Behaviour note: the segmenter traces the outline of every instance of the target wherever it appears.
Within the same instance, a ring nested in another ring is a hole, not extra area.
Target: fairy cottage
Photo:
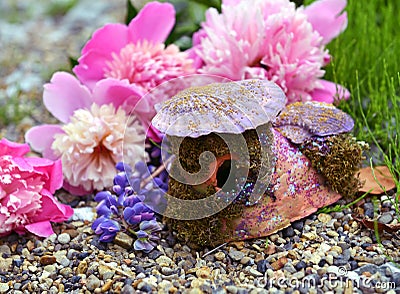
[[[169,171],[170,175],[165,216],[167,223],[178,232],[178,237],[195,246],[215,245],[227,241],[266,236],[288,226],[291,222],[311,214],[319,208],[336,202],[340,197],[354,195],[359,184],[355,174],[362,160],[362,148],[349,134],[354,124],[350,116],[329,104],[315,102],[295,103],[285,107],[287,97],[275,83],[264,80],[245,80],[240,82],[218,83],[185,89],[162,104],[152,122],[155,127],[165,134],[174,160]]]

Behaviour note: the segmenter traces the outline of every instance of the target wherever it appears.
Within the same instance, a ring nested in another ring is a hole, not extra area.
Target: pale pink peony
[[[136,93],[132,88],[126,87],[114,79],[105,79],[97,83],[92,92],[72,75],[62,72],[56,72],[49,83],[45,85],[43,97],[44,103],[48,110],[64,124],[60,125],[43,125],[31,128],[26,134],[25,138],[34,150],[42,153],[46,157],[52,159],[61,159],[63,164],[64,188],[75,195],[83,195],[112,186],[112,181],[115,174],[115,164],[123,160],[132,166],[138,161],[146,159],[145,146],[145,131],[134,115],[128,115],[124,108],[130,109],[129,101],[134,101],[137,97]]]
[[[53,196],[54,192],[61,187],[63,182],[61,160],[53,161],[48,159],[33,157],[24,157],[30,150],[28,144],[13,143],[3,138],[0,143],[0,236],[6,235],[14,231],[21,235],[27,231],[42,237],[47,237],[54,233],[50,222],[61,222],[67,220],[73,213],[73,209],[66,205],[59,203]]]
[[[194,47],[190,50],[200,73],[220,75],[233,80],[240,80],[254,78],[266,79],[276,82],[284,91],[288,98],[288,102],[316,100],[332,103],[334,99],[349,98],[349,92],[340,86],[321,80],[324,74],[322,67],[329,63],[330,57],[324,45],[343,30],[348,22],[346,14],[339,15],[345,4],[345,0],[336,0],[338,5],[334,5],[335,0],[321,0],[309,7],[296,9],[295,4],[287,0],[254,0],[250,6],[247,0],[224,0],[222,7],[222,13],[211,7],[206,14],[206,20],[202,25],[202,29],[193,36]],[[321,29],[313,26],[322,26],[320,18],[311,15],[319,10],[324,16],[327,22]]]
[[[180,52],[178,47],[172,44],[166,47],[164,43],[175,23],[175,11],[172,5],[168,3],[151,2],[146,4],[129,25],[117,24],[108,24],[97,30],[82,49],[82,55],[78,60],[79,64],[72,69],[82,83],[93,89],[96,82],[107,77],[111,77],[121,80],[126,80],[137,88],[141,89],[143,95],[155,87],[169,80],[196,72],[192,61],[185,52]]]

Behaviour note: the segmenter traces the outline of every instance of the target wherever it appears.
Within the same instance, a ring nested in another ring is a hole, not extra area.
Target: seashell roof
[[[284,136],[296,144],[300,144],[314,136],[323,136],[334,135],[349,132],[354,128],[354,122],[351,116],[330,104],[319,102],[298,102],[289,105],[280,113],[273,123],[274,127],[278,129]]]
[[[171,136],[186,137],[191,137],[195,138],[212,133],[229,133],[238,134],[250,129],[254,129],[275,119],[277,115],[286,104],[286,98],[284,93],[275,83],[265,80],[255,80],[221,83],[215,83],[204,86],[187,88],[162,104],[157,115],[153,118],[152,123],[155,128],[164,133]]]

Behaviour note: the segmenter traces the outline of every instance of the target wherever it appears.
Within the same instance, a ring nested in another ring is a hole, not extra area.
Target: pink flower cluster
[[[220,75],[233,80],[238,80],[254,78],[267,79],[277,83],[284,91],[290,103],[298,101],[308,101],[312,100],[332,103],[336,99],[349,98],[349,93],[345,89],[333,83],[320,79],[324,74],[322,67],[328,64],[330,60],[330,56],[324,46],[342,32],[347,26],[347,13],[340,14],[346,5],[346,0],[319,0],[309,6],[296,9],[295,4],[287,0],[253,0],[250,5],[248,1],[240,0],[223,0],[222,13],[213,8],[209,9],[206,14],[206,20],[202,25],[202,29],[194,35],[193,40],[194,46],[191,50],[201,73]]]
[[[62,159],[64,178],[64,188],[76,195],[83,195],[112,186],[115,172],[115,164],[121,160],[133,166],[136,162],[146,159],[145,146],[146,137],[156,141],[160,140],[159,133],[149,124],[156,112],[154,105],[169,97],[162,95],[146,95],[149,91],[167,81],[194,73],[193,60],[188,57],[188,53],[180,52],[178,47],[174,45],[165,46],[164,43],[175,23],[175,11],[172,5],[168,3],[151,2],[145,6],[129,25],[117,24],[108,24],[97,30],[83,48],[79,63],[73,70],[77,77],[65,72],[56,72],[49,83],[44,86],[43,100],[46,107],[62,124],[56,125],[42,125],[30,129],[24,137],[34,150],[53,160]]]
[[[61,222],[67,220],[73,214],[73,210],[69,206],[61,204],[53,197],[53,193],[62,186],[63,181],[61,165],[61,161],[52,161],[48,159],[32,157],[24,157],[30,150],[28,144],[20,144],[11,142],[6,139],[1,139],[0,145],[0,236],[4,236],[14,231],[21,234],[27,231],[42,237],[47,237],[54,233],[50,222]]]
[[[208,10],[202,28],[193,36],[193,48],[182,53],[176,45],[165,45],[164,43],[175,24],[175,10],[170,3],[149,2],[129,24],[108,24],[97,30],[83,48],[77,65],[72,69],[76,76],[58,71],[44,88],[43,101],[48,110],[60,121],[60,125],[43,125],[32,128],[26,135],[26,140],[36,151],[53,160],[61,159],[63,166],[64,188],[77,195],[82,195],[111,186],[115,163],[123,160],[132,165],[145,158],[145,142],[148,138],[159,142],[159,134],[149,123],[156,113],[155,104],[161,102],[185,87],[185,82],[174,81],[195,74],[215,75],[226,80],[239,80],[252,78],[267,79],[275,82],[284,90],[289,102],[314,100],[332,103],[335,99],[348,98],[349,92],[340,86],[321,79],[324,74],[323,67],[329,63],[331,57],[324,46],[347,27],[347,14],[342,12],[347,0],[318,0],[308,7],[297,8],[288,0],[255,0],[251,2],[243,0],[223,0],[222,13],[212,8]],[[161,87],[169,82],[167,88]]]

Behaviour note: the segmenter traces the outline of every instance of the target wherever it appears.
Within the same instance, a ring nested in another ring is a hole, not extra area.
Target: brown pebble
[[[40,258],[40,264],[43,265],[50,265],[56,263],[56,257],[51,255],[45,255]]]
[[[274,270],[278,270],[284,267],[284,266],[288,261],[288,259],[286,257],[282,257],[280,258],[271,264],[271,265]]]
[[[266,253],[264,254],[271,255],[273,254],[276,253],[276,245],[272,243],[273,244],[269,244],[265,250],[264,252]]]
[[[88,268],[88,265],[86,261],[84,260],[85,261],[81,261],[78,266],[77,269],[77,274],[85,274]]]
[[[26,244],[27,249],[30,251],[32,251],[33,250],[35,246],[34,245],[34,241],[33,243],[30,239]]]
[[[108,280],[101,288],[101,292],[105,292],[109,290],[110,290],[111,287],[113,283],[113,280]]]
[[[199,279],[200,278],[206,279],[210,277],[211,271],[212,270],[208,267],[202,267],[198,269],[197,268],[196,275]]]
[[[79,234],[79,232],[77,230],[73,229],[68,229],[62,232],[64,233],[68,233],[66,234],[70,235],[71,239],[72,239],[78,236]]]
[[[238,249],[240,250],[243,249],[245,244],[244,241],[237,241],[229,243],[234,246]]]
[[[128,266],[132,264],[132,260],[130,259],[123,259],[123,262],[128,265]]]

